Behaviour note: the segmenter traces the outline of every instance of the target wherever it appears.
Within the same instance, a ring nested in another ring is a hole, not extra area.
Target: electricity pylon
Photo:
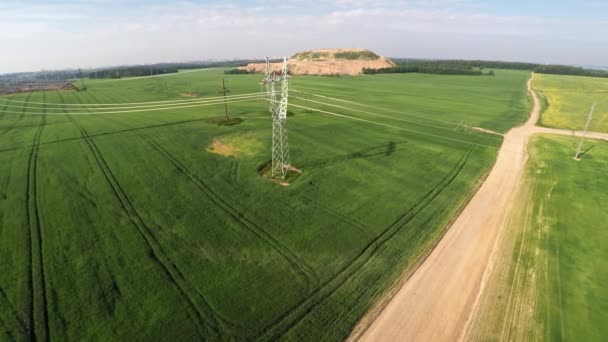
[[[221,94],[223,94],[224,102],[225,114],[227,122],[229,120],[228,109],[226,98],[226,94],[231,92],[230,90],[226,88],[225,83],[225,79],[222,79],[222,87],[219,92]]]
[[[575,159],[579,159],[580,155],[580,151],[590,123],[592,118],[593,113],[596,105],[596,103],[593,103],[593,104],[588,115],[587,122],[586,120],[585,128],[582,134],[577,150],[575,155]]]
[[[272,74],[272,80],[270,88],[270,104],[273,117],[272,158],[272,177],[284,179],[290,167],[290,160],[287,131],[287,113],[289,85],[289,79],[287,65],[287,58],[284,57],[281,73],[278,78],[273,70],[269,72]],[[276,84],[279,81],[281,85],[281,94],[280,99],[277,104],[276,97]],[[267,71],[269,68],[269,62],[267,59]]]
[[[87,88],[84,82],[84,79],[83,74],[81,69],[79,68],[78,70],[79,76],[81,83],[81,89],[79,90],[86,91],[87,89]]]
[[[276,102],[275,103],[276,98],[275,87],[276,76],[274,70],[271,69],[270,61],[268,57],[266,57],[266,63],[265,76],[262,82],[265,86],[266,90],[265,97],[269,103],[269,109],[270,113],[274,115],[274,110]]]

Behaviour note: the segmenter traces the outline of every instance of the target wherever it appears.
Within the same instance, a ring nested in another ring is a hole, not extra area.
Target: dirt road
[[[525,124],[510,131],[506,134],[496,162],[487,179],[443,238],[425,261],[404,284],[362,335],[359,341],[454,341],[460,339],[472,314],[478,295],[483,288],[485,273],[492,260],[492,256],[520,182],[527,157],[527,144],[530,136],[537,133],[572,135],[580,136],[581,132],[535,127],[540,115],[540,106],[537,95],[531,90],[531,79],[528,83],[528,90],[533,97],[534,105],[529,118]],[[586,137],[608,140],[608,134],[589,132]]]

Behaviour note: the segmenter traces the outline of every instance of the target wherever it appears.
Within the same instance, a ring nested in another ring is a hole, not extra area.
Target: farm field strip
[[[321,301],[335,291],[364,267],[377,251],[399,231],[405,227],[416,215],[430,204],[434,198],[456,178],[466,163],[472,152],[473,148],[471,146],[458,162],[454,169],[438,184],[430,191],[411,209],[403,213],[388,227],[379,235],[374,238],[357,256],[346,265],[332,278],[324,283],[308,298],[296,307],[292,308],[282,316],[280,320],[275,322],[270,326],[265,328],[264,335],[256,337],[265,340],[275,340],[280,338],[295,325],[306,315]]]
[[[190,306],[190,310],[196,317],[196,321],[200,324],[200,337],[220,336],[220,324],[226,324],[209,305],[206,300],[187,279],[176,265],[167,254],[150,228],[142,218],[117,180],[94,141],[89,137],[87,132],[83,126],[79,124],[77,120],[68,115],[69,120],[80,130],[82,137],[89,147],[99,167],[102,171],[107,182],[110,186],[116,198],[147,245],[150,251],[171,282]]]
[[[532,92],[531,79],[528,83],[528,89],[534,100],[534,105],[529,118],[524,126],[512,129],[506,136],[495,165],[487,178],[446,234],[422,265],[403,285],[370,325],[362,327],[357,330],[363,341],[382,340],[403,340],[418,339],[431,340],[440,339],[450,340],[460,338],[463,330],[476,306],[478,295],[484,288],[483,280],[494,252],[493,246],[498,239],[518,182],[518,176],[525,160],[524,154],[510,152],[525,148],[528,136],[533,132],[533,127],[540,113],[540,105],[535,93]],[[490,211],[489,202],[495,206]],[[429,325],[432,320],[433,328]]]
[[[146,337],[174,338],[180,336],[237,339],[342,339],[379,296],[400,276],[394,269],[411,269],[444,232],[447,221],[464,203],[478,180],[489,168],[501,137],[489,139],[487,146],[476,146],[486,133],[467,133],[417,125],[400,112],[391,117],[376,117],[381,126],[328,115],[311,115],[308,109],[291,106],[289,131],[293,162],[305,171],[284,189],[258,175],[258,168],[269,161],[270,122],[250,119],[271,119],[254,75],[225,76],[233,93],[254,94],[250,102],[228,97],[230,116],[245,119],[236,126],[218,126],[211,120],[224,116],[223,99],[184,109],[179,105],[136,108],[142,110],[113,116],[91,114],[115,109],[99,110],[95,104],[119,104],[178,100],[192,82],[194,92],[206,97],[217,93],[217,80],[223,78],[222,70],[152,79],[89,82],[87,92],[53,92],[45,95],[59,115],[48,114],[43,134],[32,144],[40,118],[26,113],[42,112],[34,107],[7,114],[0,123],[0,130],[14,126],[2,139],[0,181],[15,187],[21,180],[5,177],[8,163],[35,148],[40,151],[38,192],[43,228],[52,227],[53,234],[44,236],[44,262],[49,276],[49,333],[56,338],[85,339],[96,336],[110,339],[146,330]],[[23,332],[7,306],[0,309],[1,335],[22,338]],[[17,312],[25,306],[9,277],[0,274],[0,287]],[[336,112],[357,118],[370,114],[350,110],[384,113],[399,102],[391,102],[386,111],[337,103]],[[387,87],[408,77],[390,79],[330,80],[347,86],[366,83]],[[237,154],[228,157],[208,151],[215,140],[236,148]],[[525,73],[508,73],[496,83],[514,85]],[[457,83],[489,83],[487,79],[461,78]],[[10,208],[15,199],[0,197],[0,208]],[[10,260],[19,251],[4,247],[0,252]],[[362,93],[358,100],[374,106],[373,96]],[[320,109],[335,102],[324,99],[309,108]],[[471,139],[457,145],[443,137]],[[301,78],[301,84],[319,82],[320,78]],[[504,109],[493,110],[487,117],[499,117]],[[2,238],[15,231],[0,228]],[[454,121],[469,107],[460,107]],[[449,98],[443,90],[433,96]],[[79,307],[78,303],[89,300],[92,304]],[[40,102],[37,95],[29,101]]]
[[[309,287],[310,292],[317,286],[318,280],[313,270],[302,260],[286,247],[260,227],[250,220],[244,213],[240,212],[217,193],[212,190],[207,184],[168,151],[147,135],[139,132],[137,134],[147,141],[157,152],[168,160],[186,177],[191,181],[222,210],[236,221],[274,249],[284,257],[294,268],[298,272],[306,279]],[[112,118],[106,117],[103,119],[112,120]]]
[[[547,107],[539,122],[540,125],[552,128],[558,128],[570,130],[583,130],[589,111],[593,103],[597,104],[589,130],[599,132],[608,132],[608,79],[602,78],[537,74],[533,82],[534,87],[546,100]]]
[[[225,213],[231,217],[243,227],[251,232],[258,238],[266,243],[284,257],[293,267],[298,272],[306,279],[310,292],[318,285],[319,280],[313,269],[302,259],[286,246],[279,241],[265,230],[247,217],[247,214],[237,209],[234,205],[230,203],[216,191],[215,191],[202,179],[198,176],[167,150],[147,134],[141,132],[137,132],[139,136],[149,143],[158,153],[164,157],[190,181],[196,185],[200,190],[204,194]]]
[[[540,134],[533,137],[529,147],[530,158],[526,167],[525,177],[518,194],[519,202],[510,215],[504,245],[489,279],[488,290],[482,296],[479,309],[473,320],[466,337],[474,340],[501,339],[525,339],[544,340],[577,339],[593,341],[601,341],[606,334],[605,320],[607,315],[601,304],[608,294],[603,284],[607,276],[603,247],[608,237],[597,222],[606,222],[606,212],[595,210],[598,203],[604,203],[606,182],[601,173],[608,163],[608,149],[606,143],[591,139],[584,144],[594,148],[579,161],[572,160],[571,155],[579,140],[572,137],[544,134]],[[577,197],[579,203],[572,205],[572,197]]]

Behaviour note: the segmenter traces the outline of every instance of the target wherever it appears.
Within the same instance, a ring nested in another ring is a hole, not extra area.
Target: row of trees
[[[539,73],[563,75],[572,75],[598,77],[608,77],[608,71],[561,65],[544,65],[532,63],[471,60],[429,60],[407,59],[392,59],[397,64],[395,67],[379,69],[364,69],[363,72],[368,74],[385,73],[408,73],[412,72],[441,74],[458,75],[494,75],[493,71],[484,74],[483,70],[488,68],[499,69],[530,70]]]
[[[224,74],[246,74],[255,73],[253,72],[248,72],[250,71],[243,69],[236,68],[232,69],[229,69],[224,71]]]
[[[375,74],[398,73],[422,73],[448,75],[469,75],[474,76],[489,75],[493,76],[495,72],[491,71],[485,74],[480,68],[462,67],[447,64],[423,62],[414,64],[409,63],[405,64],[397,64],[397,66],[393,67],[377,69],[373,69],[363,68],[363,74]]]
[[[233,61],[201,62],[191,63],[163,63],[148,65],[124,66],[85,71],[85,76],[92,78],[111,78],[134,77],[157,75],[163,74],[176,73],[180,70],[222,67],[235,67],[244,66],[250,63],[263,62],[259,60],[235,60]]]

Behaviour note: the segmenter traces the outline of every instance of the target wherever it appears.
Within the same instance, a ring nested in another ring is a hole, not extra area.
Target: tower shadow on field
[[[302,166],[305,168],[321,168],[343,162],[359,159],[365,159],[389,157],[397,151],[397,146],[401,143],[407,143],[407,141],[398,142],[390,141],[386,144],[374,146],[344,155],[314,160]]]

